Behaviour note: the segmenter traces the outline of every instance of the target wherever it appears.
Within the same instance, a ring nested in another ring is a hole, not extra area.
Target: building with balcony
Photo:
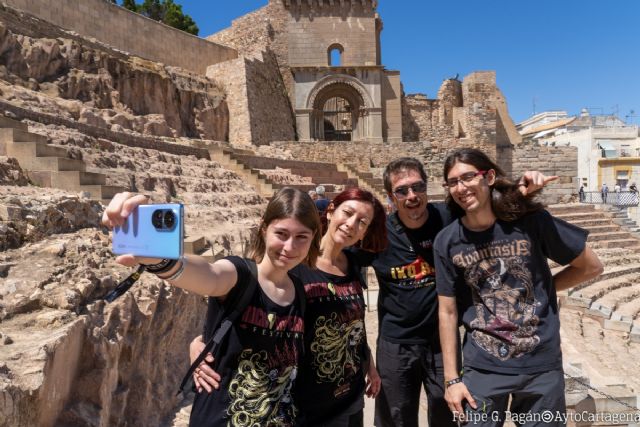
[[[561,111],[541,113],[528,119],[517,125],[524,141],[533,142],[547,146],[574,146],[578,148],[578,182],[589,190],[596,191],[606,182],[611,189],[617,184],[624,190],[631,182],[640,183],[640,141],[638,125],[629,125],[615,115],[591,115],[587,109],[583,109],[580,115],[572,117]]]

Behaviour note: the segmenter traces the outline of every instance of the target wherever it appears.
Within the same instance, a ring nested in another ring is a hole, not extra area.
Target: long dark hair
[[[305,192],[289,187],[285,187],[276,193],[267,206],[260,225],[254,234],[249,251],[249,257],[260,263],[266,252],[266,245],[263,232],[272,221],[281,219],[292,218],[298,221],[313,232],[312,242],[307,256],[303,262],[313,269],[320,251],[321,229],[322,228],[317,209],[311,197]]]
[[[479,150],[470,148],[463,148],[449,154],[444,163],[444,177],[446,181],[449,172],[455,164],[459,162],[473,166],[479,170],[489,171],[491,169],[495,171],[495,180],[491,187],[491,205],[493,213],[498,219],[506,221],[514,221],[527,214],[542,210],[545,206],[535,199],[541,191],[533,192],[525,196],[519,191],[519,185],[507,177],[502,169],[489,158],[486,154]],[[460,217],[465,215],[464,210],[454,201],[449,192],[447,192],[446,203],[453,214]]]
[[[322,218],[323,229],[323,233],[326,233],[328,222],[326,217],[327,213],[335,211],[343,202],[351,200],[359,201],[369,203],[373,206],[373,217],[362,240],[359,247],[365,250],[375,252],[379,252],[385,249],[387,245],[386,218],[386,214],[383,206],[379,200],[369,191],[357,187],[353,187],[345,190],[334,197]]]

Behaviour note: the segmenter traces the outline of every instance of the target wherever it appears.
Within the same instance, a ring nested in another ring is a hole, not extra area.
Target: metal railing
[[[639,202],[639,196],[638,192],[627,191],[603,193],[599,191],[591,191],[589,192],[579,193],[579,200],[581,203],[594,204],[605,204],[615,206],[638,206]]]

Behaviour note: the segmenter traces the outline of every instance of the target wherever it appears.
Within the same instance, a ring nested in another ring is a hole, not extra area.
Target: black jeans
[[[476,402],[477,409],[473,410],[469,405],[465,403],[465,415],[468,421],[467,427],[502,427],[507,419],[522,427],[558,427],[565,426],[561,416],[566,413],[563,370],[559,369],[533,374],[501,374],[473,368],[465,367],[463,381]]]
[[[428,400],[428,419],[430,427],[453,427],[457,426],[444,398],[444,372],[441,352],[433,353],[430,346],[425,344],[397,344],[379,339],[377,345],[377,366],[382,382],[381,391],[376,400],[375,411],[375,426],[380,427],[418,427],[418,421],[419,403],[421,388],[424,387]]]

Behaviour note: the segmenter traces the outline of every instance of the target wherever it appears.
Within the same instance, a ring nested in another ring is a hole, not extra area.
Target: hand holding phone
[[[116,225],[113,232],[112,249],[115,254],[122,255],[129,254],[138,257],[144,257],[166,259],[179,259],[183,253],[184,228],[183,223],[183,204],[153,204],[151,205],[140,205],[133,208],[120,225]]]
[[[183,216],[183,208],[181,204],[159,205],[149,205],[149,196],[128,192],[123,192],[115,195],[106,208],[102,217],[102,223],[112,229],[119,228],[114,233],[115,240],[113,244],[114,253],[121,254],[115,261],[126,266],[133,266],[140,262],[147,264],[158,263],[164,254],[171,255],[171,259],[178,259],[182,254],[182,249],[184,233]],[[160,213],[156,214],[156,220],[152,219],[153,213],[157,209],[172,209],[174,216],[159,217]],[[159,249],[150,248],[151,243],[156,246],[167,246]],[[136,259],[141,257],[148,257],[153,259]],[[138,211],[138,207],[143,207],[142,211]],[[156,257],[144,254],[154,254]],[[148,243],[142,243],[145,239]]]

